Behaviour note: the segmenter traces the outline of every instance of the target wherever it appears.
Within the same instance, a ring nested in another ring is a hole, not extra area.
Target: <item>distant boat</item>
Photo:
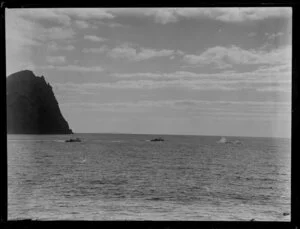
[[[77,138],[73,139],[72,138],[65,141],[66,142],[81,142],[81,139]]]
[[[160,141],[164,141],[164,139],[162,138],[154,138],[156,139],[152,139],[149,141],[155,142]]]
[[[223,137],[218,141],[216,142],[218,143],[227,144],[231,144],[238,145],[242,144],[242,142],[238,140],[233,141],[229,141],[224,137]]]
[[[227,139],[224,137],[223,137],[216,143],[227,143]]]
[[[242,142],[238,140],[236,140],[231,143],[235,144],[242,144]]]

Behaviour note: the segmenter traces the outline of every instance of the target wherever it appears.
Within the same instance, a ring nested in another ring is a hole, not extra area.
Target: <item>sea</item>
[[[227,137],[217,136],[142,135],[138,134],[74,134],[72,135],[7,135],[8,177],[8,220],[28,219],[39,220],[139,220],[221,221],[291,221],[291,140],[282,138]],[[66,139],[79,137],[81,142],[65,142]],[[149,141],[160,136],[164,141]]]

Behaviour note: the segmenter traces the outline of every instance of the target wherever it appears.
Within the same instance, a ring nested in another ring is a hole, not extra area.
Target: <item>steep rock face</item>
[[[72,131],[60,111],[59,106],[51,87],[49,83],[46,82],[43,76],[39,77],[35,76],[32,71],[25,70],[10,75],[7,78],[6,87],[7,85],[7,133],[10,134],[71,134]]]

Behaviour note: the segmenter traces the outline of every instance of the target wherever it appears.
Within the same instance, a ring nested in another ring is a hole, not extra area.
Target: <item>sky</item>
[[[77,133],[189,134],[194,135],[277,137],[291,137],[291,109],[292,9],[287,7],[268,8],[256,7],[254,8],[72,8],[6,9],[6,57],[7,75],[26,69],[32,70],[36,75],[44,77],[51,84],[62,113],[73,131]]]

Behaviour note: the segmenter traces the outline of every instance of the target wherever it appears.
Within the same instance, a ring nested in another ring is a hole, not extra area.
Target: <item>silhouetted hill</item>
[[[34,75],[33,71],[26,70],[17,72],[8,76],[6,84],[7,88],[7,133],[10,134],[71,134],[72,132],[67,122],[62,115],[57,101],[49,83],[46,82],[43,76],[39,77]]]

